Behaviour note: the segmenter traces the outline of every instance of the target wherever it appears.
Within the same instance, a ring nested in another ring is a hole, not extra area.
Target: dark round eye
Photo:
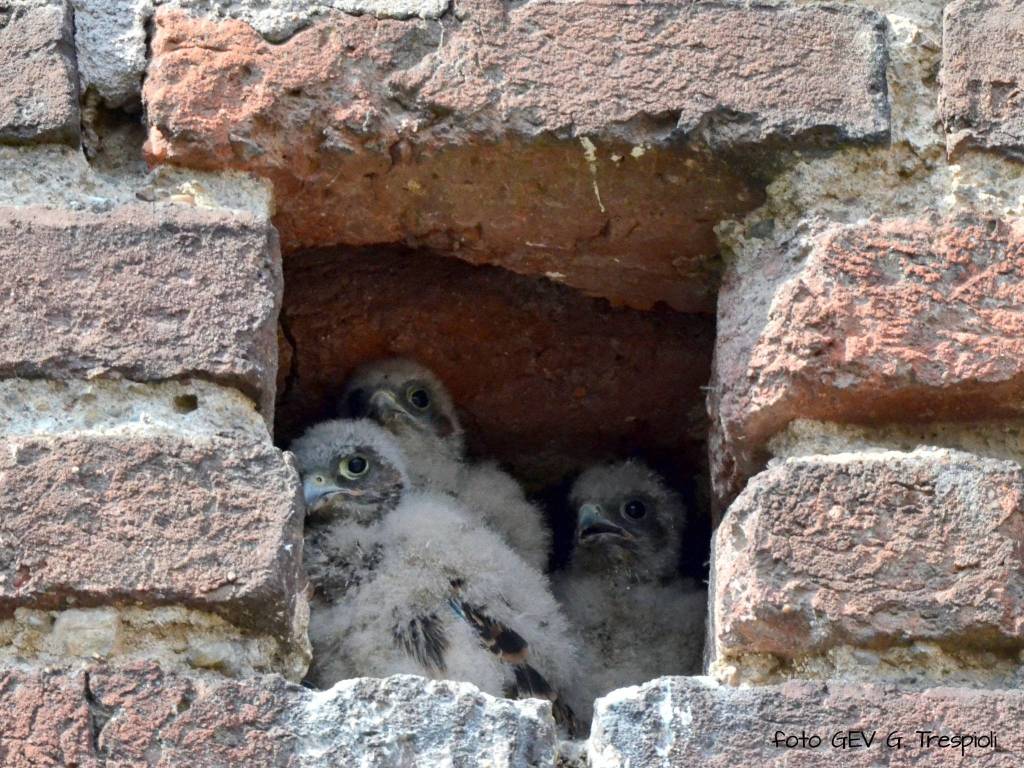
[[[369,467],[369,463],[365,457],[357,454],[342,460],[339,465],[339,473],[346,478],[351,480],[359,477],[365,474]]]
[[[624,515],[629,518],[635,520],[640,520],[646,515],[646,506],[642,501],[634,499],[623,504],[622,510]]]
[[[422,410],[428,408],[431,402],[429,394],[423,387],[411,387],[407,394],[408,401],[417,408]]]

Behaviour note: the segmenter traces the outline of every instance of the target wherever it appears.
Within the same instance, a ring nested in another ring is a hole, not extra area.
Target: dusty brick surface
[[[58,672],[32,672],[11,669],[0,671],[0,764],[8,768],[66,768],[73,765],[82,768],[94,766],[88,708],[81,679],[70,678]]]
[[[1019,415],[1024,391],[1024,226],[1019,222],[966,215],[943,220],[929,217],[826,227],[813,237],[806,253],[764,252],[729,269],[720,295],[718,331],[709,405],[712,416],[711,448],[713,480],[719,500],[727,502],[765,461],[765,442],[794,418],[863,423],[970,419]]]
[[[88,683],[93,713],[107,716],[96,737],[96,754],[109,766],[147,766],[170,768],[174,766],[297,766],[290,756],[295,737],[281,721],[295,690],[280,677],[264,676],[240,681],[221,680],[215,683],[162,672],[158,667],[146,663],[121,668],[98,668],[89,672]]]
[[[17,607],[55,608],[123,604],[149,606],[178,604],[218,613],[239,626],[290,638],[294,634],[293,617],[297,595],[304,588],[300,565],[302,516],[296,471],[275,448],[233,440],[194,445],[172,437],[69,436],[53,437],[9,437],[0,441],[0,612],[9,615]]]
[[[970,146],[1000,150],[1024,159],[1024,61],[1019,54],[1024,41],[1024,3],[1019,0],[956,0],[945,7],[940,107],[947,134],[947,145],[951,151]]]
[[[242,216],[233,217],[183,206],[129,205],[106,213],[0,208],[0,328],[0,375],[57,378],[116,376],[143,381],[194,376],[236,386],[263,406],[264,414],[272,413],[277,360],[276,323],[282,286],[277,238],[270,226]]]
[[[553,765],[556,735],[549,705],[536,700],[517,702],[490,698],[470,685],[405,676],[345,681],[326,692],[314,692],[269,674],[235,681],[216,676],[188,676],[164,671],[152,663],[97,665],[78,672],[0,672],[0,755],[6,768],[226,768],[230,766],[273,766],[277,768],[326,768],[353,765],[500,765],[518,768]]]
[[[0,98],[0,143],[46,142],[50,141],[76,143],[79,135],[79,117],[77,79],[73,38],[73,25],[70,6],[59,0],[44,2],[22,2],[18,0],[4,0],[0,5]]]
[[[686,765],[695,768],[822,768],[840,765],[855,768],[903,767],[938,768],[960,765],[1012,768],[1024,762],[1024,743],[1019,725],[1024,717],[1024,693],[1018,690],[979,690],[940,688],[913,691],[886,685],[794,682],[778,686],[743,688],[717,687],[705,678],[661,678],[639,688],[629,689],[599,700],[589,751],[591,768]],[[996,735],[996,747],[955,746],[949,741],[922,746],[918,729],[949,738],[959,734]],[[783,749],[772,744],[778,730],[785,735],[821,738],[820,747]],[[876,732],[871,747],[842,748],[839,740],[851,731]],[[903,738],[899,748],[885,745],[889,734]]]
[[[217,768],[240,765],[297,766],[290,754],[295,738],[279,720],[290,702],[293,689],[278,676],[263,676],[243,681],[208,678],[191,678],[163,672],[151,663],[141,663],[120,667],[97,666],[83,671],[8,671],[0,674],[0,758],[6,768],[135,768],[145,766],[156,768]]]
[[[685,476],[704,463],[706,420],[703,386],[709,374],[713,327],[710,318],[663,311],[648,313],[613,308],[562,286],[521,277],[499,269],[473,267],[445,257],[397,253],[321,252],[294,255],[285,261],[286,289],[282,316],[290,341],[282,367],[276,433],[285,441],[299,434],[309,423],[330,414],[346,377],[362,362],[393,355],[410,355],[435,369],[452,391],[476,449],[541,482],[558,481],[564,473],[641,449],[674,463]]]
[[[271,179],[278,194],[277,223],[286,251],[306,246],[411,242],[528,274],[550,274],[576,288],[642,308],[663,300],[676,308],[710,310],[714,293],[714,222],[756,207],[759,195],[740,174],[700,150],[666,150],[667,141],[700,135],[716,146],[787,140],[876,140],[888,135],[884,30],[875,12],[849,7],[768,8],[696,3],[681,5],[536,2],[510,7],[492,0],[471,0],[442,22],[328,14],[280,45],[269,44],[243,22],[194,20],[177,10],[159,11],[146,87],[150,159],[206,168],[247,168]]]
[[[786,659],[822,652],[841,644],[878,649],[922,640],[961,650],[1017,649],[1024,646],[1024,563],[1020,543],[1024,537],[1024,474],[1018,464],[935,448],[907,453],[887,452],[830,457],[814,456],[777,462],[752,479],[728,511],[715,535],[713,562],[715,590],[712,609],[718,655],[764,652]]]

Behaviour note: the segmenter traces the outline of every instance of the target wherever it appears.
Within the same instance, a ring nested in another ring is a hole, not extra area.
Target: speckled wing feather
[[[394,642],[425,667],[438,673],[444,673],[446,669],[444,657],[448,647],[448,642],[440,622],[435,614],[417,618],[395,628],[394,633]]]
[[[515,680],[513,690],[509,691],[509,698],[539,698],[551,701],[556,722],[565,727],[571,737],[576,731],[575,717],[570,707],[560,700],[558,693],[538,671],[527,662],[529,651],[528,644],[524,638],[508,626],[489,617],[481,610],[456,597],[451,597],[449,602],[454,612],[475,630],[484,646],[503,662],[512,665]]]

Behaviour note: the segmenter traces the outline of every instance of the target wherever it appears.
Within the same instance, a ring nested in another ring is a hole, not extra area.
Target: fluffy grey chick
[[[479,523],[449,496],[410,490],[403,457],[393,437],[373,422],[339,420],[316,425],[291,446],[299,463],[308,510],[305,559],[312,587],[310,637],[315,654],[308,679],[323,688],[343,678],[407,673],[472,682],[493,695],[548,698],[554,703],[557,718],[571,731],[574,726],[571,712],[555,692],[575,677],[576,649],[564,617],[543,575],[516,555],[496,534]]]
[[[576,480],[569,499],[576,516],[574,549],[567,569],[555,576],[555,588],[583,648],[583,673],[567,695],[583,722],[589,722],[593,700],[617,688],[643,683],[658,676],[699,674],[701,667],[707,597],[706,590],[678,575],[678,561],[685,520],[685,505],[657,474],[638,460],[591,467]]]
[[[464,434],[450,394],[438,378],[428,369],[408,359],[394,358],[366,364],[355,371],[348,381],[342,397],[341,410],[352,418],[371,418],[393,434],[401,446],[413,484],[419,489],[448,493],[500,535],[519,555],[542,571],[546,570],[551,548],[551,535],[540,509],[529,502],[518,482],[492,462],[472,463],[465,458]]]
[[[304,563],[311,587],[310,606],[313,617],[312,635],[320,633],[316,617],[324,617],[324,609],[343,600],[352,588],[373,571],[383,555],[379,524],[385,515],[399,506],[403,489],[410,485],[402,457],[393,440],[369,423],[335,420],[316,424],[290,446],[300,466],[306,505]],[[318,665],[331,660],[336,655],[328,651],[315,660],[311,676],[319,676]],[[375,468],[372,483],[360,482],[371,466]],[[321,637],[320,644],[329,643],[331,638]]]

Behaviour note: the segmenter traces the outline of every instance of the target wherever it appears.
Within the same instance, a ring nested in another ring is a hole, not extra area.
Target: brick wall
[[[398,349],[409,317],[430,311],[435,353],[494,451],[524,451],[539,422],[562,431],[545,466],[569,467],[599,448],[621,450],[649,440],[700,474],[707,437],[707,501],[714,517],[706,677],[661,679],[602,699],[589,743],[560,759],[598,766],[959,765],[961,744],[920,743],[918,733],[996,735],[998,750],[977,741],[962,751],[991,767],[1023,763],[1024,541],[1024,90],[1024,4],[1011,0],[620,4],[596,1],[224,3],[195,0],[0,0],[0,736],[0,766],[554,764],[558,744],[546,704],[495,700],[464,684],[397,679],[345,681],[327,693],[299,687],[309,660],[301,504],[295,465],[273,442],[277,384],[292,392],[282,409],[288,432],[315,414],[333,376],[370,356]],[[490,296],[491,326],[462,334],[459,305],[422,304],[415,290],[379,290],[417,258],[425,250],[423,279]],[[508,390],[488,400],[493,383],[469,362],[487,342],[507,349]],[[373,338],[356,351],[317,319],[335,303],[355,306],[347,323]],[[285,276],[313,272],[313,289],[288,287],[299,309],[278,333]],[[337,275],[355,252],[365,265],[335,296],[314,284]],[[834,734],[878,731],[872,745],[850,750]],[[502,268],[472,275],[451,259]],[[545,412],[530,403],[574,402]],[[559,390],[568,368],[581,378]]]

